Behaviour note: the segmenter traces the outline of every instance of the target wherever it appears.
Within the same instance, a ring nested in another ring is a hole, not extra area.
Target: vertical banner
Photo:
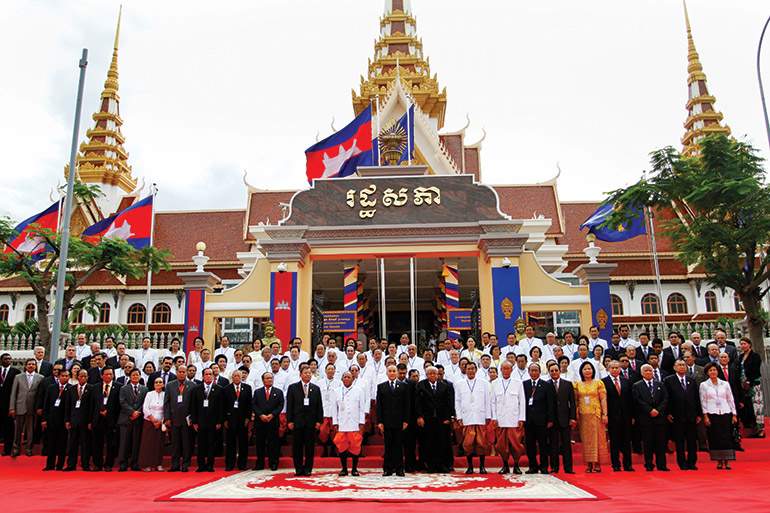
[[[446,307],[447,315],[451,310],[459,308],[459,290],[458,267],[456,263],[445,264],[443,274],[445,278],[445,287]],[[460,339],[460,332],[456,330],[450,330],[447,323],[447,337],[453,340]]]
[[[276,325],[276,337],[280,339],[284,351],[287,349],[289,341],[296,336],[297,285],[297,272],[271,272],[271,293],[270,300],[271,308],[270,312],[271,320]]]
[[[358,266],[346,264],[344,268],[344,289],[343,296],[344,310],[358,312]],[[345,339],[352,337],[357,339],[357,331],[354,329],[353,331],[347,332],[343,335]]]
[[[203,325],[205,301],[205,291],[201,290],[186,290],[185,305],[185,326],[183,342],[183,349],[186,355],[193,349],[193,340],[203,334]]]
[[[589,287],[591,310],[592,323],[599,327],[600,333],[599,337],[607,341],[611,340],[613,331],[612,312],[609,281],[605,282],[593,282],[589,283]]]
[[[494,332],[498,334],[500,343],[506,343],[508,333],[515,333],[515,321],[522,316],[520,278],[518,265],[509,267],[496,267],[492,269],[494,319],[495,323]]]

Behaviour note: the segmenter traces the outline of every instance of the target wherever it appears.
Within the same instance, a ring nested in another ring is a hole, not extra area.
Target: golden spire
[[[99,183],[116,186],[128,193],[135,189],[137,182],[131,175],[131,167],[127,164],[128,154],[123,147],[125,140],[120,129],[123,123],[119,113],[118,76],[118,47],[122,7],[121,5],[116,32],[113,55],[101,95],[100,109],[92,117],[95,122],[94,128],[86,131],[88,142],[81,143],[77,160],[78,173],[82,181],[88,183]],[[69,169],[65,168],[65,177]]]
[[[446,89],[440,90],[436,74],[431,77],[428,57],[424,59],[422,40],[416,37],[416,20],[412,14],[409,0],[390,0],[380,21],[380,37],[375,43],[374,61],[369,60],[366,78],[362,75],[359,93],[352,92],[354,109],[356,116],[370,105],[377,94],[384,96],[389,89],[398,79],[426,115],[437,120],[437,129],[443,128],[446,105]]]
[[[690,23],[685,0],[683,0],[687,34],[688,48],[688,100],[686,105],[688,116],[684,124],[686,131],[681,141],[683,146],[682,154],[690,156],[698,153],[698,140],[708,135],[719,133],[729,136],[731,132],[729,126],[721,126],[723,114],[714,109],[715,98],[709,94],[706,83],[706,77],[693,40]]]

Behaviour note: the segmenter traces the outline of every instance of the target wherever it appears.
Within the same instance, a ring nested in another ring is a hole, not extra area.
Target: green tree
[[[151,247],[136,250],[124,240],[117,238],[103,239],[96,244],[75,237],[70,237],[69,254],[63,305],[62,332],[68,331],[71,320],[80,309],[91,313],[95,306],[94,298],[88,295],[75,302],[77,290],[97,273],[107,272],[116,277],[143,278],[150,270],[154,273],[171,268],[168,260],[172,256],[167,250]],[[28,230],[32,235],[45,241],[51,249],[43,260],[36,262],[26,253],[20,253],[14,250],[0,255],[0,276],[25,281],[36,297],[37,313],[41,343],[49,352],[51,332],[49,320],[49,299],[58,277],[58,257],[61,241],[60,235],[50,230],[37,227]],[[0,245],[5,246],[19,234],[14,229],[16,224],[8,216],[0,218]],[[94,197],[94,190],[85,185],[80,187],[89,200]]]
[[[670,146],[651,153],[652,172],[646,178],[629,187],[612,191],[606,201],[624,205],[643,205],[652,208],[657,216],[667,210],[676,214],[661,222],[664,236],[671,240],[678,258],[683,264],[704,270],[707,282],[720,289],[731,288],[737,292],[744,306],[754,350],[765,358],[763,330],[765,322],[760,300],[767,294],[770,275],[770,256],[767,251],[770,240],[770,191],[764,182],[762,160],[750,144],[731,140],[722,135],[713,135],[700,140],[700,155],[683,157]],[[635,215],[627,209],[616,209],[608,218],[606,225],[616,227]]]

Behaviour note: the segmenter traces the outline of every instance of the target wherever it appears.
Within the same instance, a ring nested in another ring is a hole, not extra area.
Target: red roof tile
[[[211,258],[210,262],[225,261],[237,261],[236,252],[248,251],[249,247],[244,241],[244,221],[246,212],[242,210],[224,210],[220,211],[162,212],[156,213],[155,222],[155,247],[166,248],[173,254],[172,262],[189,262],[195,253],[195,247],[198,241],[204,241],[207,247],[205,254]]]
[[[278,223],[284,217],[282,208],[279,203],[290,203],[292,197],[298,191],[258,191],[250,194],[247,213],[248,223],[247,227],[257,225],[261,222],[274,225]],[[255,240],[251,234],[246,234],[246,240]]]
[[[563,233],[556,196],[555,187],[548,185],[536,185],[532,186],[518,185],[494,185],[493,188],[497,191],[500,202],[500,210],[515,219],[531,219],[541,215],[553,221],[546,234],[558,234]]]

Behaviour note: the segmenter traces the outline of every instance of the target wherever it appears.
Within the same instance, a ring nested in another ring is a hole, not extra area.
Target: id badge
[[[60,406],[60,402],[61,402],[60,398],[58,398],[55,400],[54,407],[58,407]]]
[[[305,406],[309,406],[310,404],[309,398],[307,397],[305,397],[303,401],[303,405]]]
[[[208,408],[209,406],[209,401],[208,399],[204,399],[203,402],[203,406],[204,408]]]
[[[104,397],[103,400],[103,405],[105,405],[106,406],[108,402],[108,397]]]
[[[177,401],[178,404],[182,404],[183,402],[183,396],[179,395],[181,396],[178,396]]]
[[[75,404],[75,409],[80,408],[81,402],[81,401],[82,400],[78,399]]]
[[[529,406],[533,406],[534,404],[534,398],[532,397],[530,397],[528,402]]]
[[[240,401],[236,400],[233,405],[233,407],[237,409],[239,406],[239,402]]]
[[[471,404],[475,403],[475,397],[476,396],[472,395],[470,397],[470,402]]]
[[[584,400],[586,405],[590,405],[590,397],[586,396],[585,395]]]

